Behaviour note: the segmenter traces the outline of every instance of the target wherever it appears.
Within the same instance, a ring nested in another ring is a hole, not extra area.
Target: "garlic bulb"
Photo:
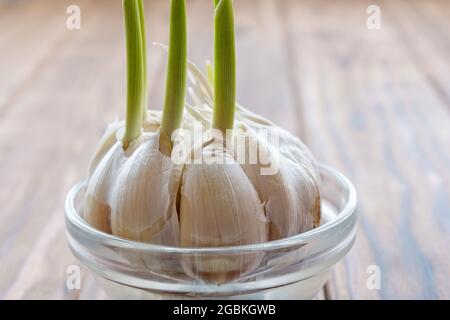
[[[128,84],[127,115],[126,121],[116,121],[109,125],[97,147],[91,162],[84,206],[84,219],[97,229],[127,239],[148,243],[189,248],[217,248],[256,244],[292,236],[312,229],[320,224],[320,197],[318,185],[319,177],[312,154],[301,141],[268,120],[236,104],[233,0],[215,0],[215,55],[214,74],[209,71],[209,80],[186,58],[185,0],[171,0],[171,20],[169,56],[164,112],[144,111],[146,103],[145,41],[142,0],[124,0],[125,22],[127,29]],[[196,279],[217,284],[222,284],[251,273],[261,264],[263,253],[247,252],[226,255],[203,253],[182,256],[182,260],[156,261],[153,257],[125,256],[130,260],[162,273],[166,263],[177,264],[178,270]],[[191,85],[188,90],[193,103],[185,104],[186,74],[189,68]],[[190,139],[172,140],[181,127]],[[208,133],[199,137],[195,135],[197,127]],[[188,112],[183,114],[184,107]]]

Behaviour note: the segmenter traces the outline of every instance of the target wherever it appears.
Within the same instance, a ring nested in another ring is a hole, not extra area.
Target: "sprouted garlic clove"
[[[200,164],[189,164],[185,166],[182,180],[180,212],[180,245],[184,247],[214,247],[235,246],[267,242],[267,222],[262,203],[256,191],[241,166],[235,162],[233,155],[220,141],[215,140],[201,150],[202,158],[211,157],[213,152],[218,157],[224,157],[227,164],[209,164],[204,161]],[[229,257],[213,256],[186,257],[183,261],[183,266],[187,273],[198,278],[220,284],[243,275],[253,269],[259,262],[259,257],[252,255],[235,255]]]

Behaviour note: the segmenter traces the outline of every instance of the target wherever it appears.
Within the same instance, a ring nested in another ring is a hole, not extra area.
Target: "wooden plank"
[[[117,54],[117,42],[101,39],[108,33],[92,31],[99,30],[107,14],[101,11],[94,11],[91,19],[86,19],[81,30],[73,33],[65,30],[65,45],[57,47],[50,57],[43,57],[45,62],[34,76],[32,83],[7,105],[8,111],[1,119],[0,130],[2,138],[0,142],[1,164],[0,176],[3,182],[0,194],[6,205],[2,211],[1,242],[0,253],[2,264],[0,295],[4,299],[27,298],[73,298],[77,296],[77,292],[68,292],[65,288],[66,267],[76,262],[66,247],[62,207],[65,194],[73,183],[84,175],[89,152],[93,147],[92,136],[99,131],[89,117],[99,117],[103,110],[98,105],[106,90],[104,85],[96,85],[99,73],[105,74],[109,66],[105,53]],[[19,56],[15,62],[19,64],[34,53],[29,51],[26,56]],[[41,19],[46,20],[45,10],[41,10]],[[21,47],[21,39],[11,46]],[[62,28],[58,23],[47,28]],[[113,27],[109,32],[120,32]],[[65,20],[54,19],[65,24]],[[64,9],[60,15],[66,15]]]
[[[0,275],[0,297],[5,299],[26,298],[75,298],[84,296],[79,292],[65,289],[66,268],[76,262],[67,248],[62,210],[64,198],[70,187],[85,176],[90,155],[98,138],[106,125],[124,107],[124,42],[120,2],[96,1],[97,6],[89,7],[83,6],[91,1],[80,2],[84,18],[82,28],[78,31],[64,31],[64,45],[57,48],[40,68],[30,85],[5,107],[9,110],[0,119],[0,152],[1,176],[0,198],[3,202],[0,230],[0,257],[2,264]],[[148,3],[148,8],[155,17],[160,8],[153,8],[163,3]],[[18,57],[13,61],[19,64],[34,53],[29,51],[28,55]],[[20,47],[23,39],[17,39],[11,46]],[[46,10],[41,10],[41,19],[46,20]],[[150,67],[158,64],[155,58],[149,62]],[[92,287],[92,280],[86,280],[86,287]],[[67,1],[60,6],[66,8],[71,2]],[[158,70],[151,67],[151,77]],[[60,13],[65,17],[65,9]],[[107,3],[108,11],[103,9]]]
[[[43,68],[50,63],[52,58],[60,52],[64,46],[64,41],[68,39],[68,31],[66,27],[66,9],[68,5],[61,1],[55,2],[49,1],[33,2],[35,1],[19,2],[15,1],[0,4],[2,10],[0,22],[0,64],[0,69],[5,76],[0,79],[0,117],[10,110],[9,106],[13,104],[28,87],[32,85]],[[88,12],[91,2],[81,0],[80,6]],[[86,16],[84,20],[86,21],[90,16]]]
[[[327,290],[334,299],[420,298],[449,298],[450,284],[448,279],[449,255],[446,245],[449,241],[450,186],[449,182],[450,134],[448,125],[450,118],[447,107],[423,73],[416,65],[410,51],[398,38],[404,35],[397,32],[393,15],[383,14],[382,30],[372,31],[366,28],[366,8],[372,3],[368,1],[327,1],[313,2],[283,1],[285,18],[292,39],[290,43],[299,61],[296,70],[305,111],[308,142],[319,159],[335,166],[349,176],[356,186],[359,196],[358,238],[352,251],[335,269]],[[366,284],[369,276],[367,267],[377,265],[381,271],[381,290],[371,290]],[[421,39],[430,35],[418,28],[416,37]],[[382,3],[382,13],[391,10]]]
[[[450,111],[450,61],[448,54],[450,47],[450,33],[448,32],[450,16],[450,8],[444,6],[442,1],[401,1],[387,2],[383,3],[386,8],[385,13],[388,17],[397,33],[399,42],[402,43],[409,52],[412,59],[417,68],[420,68],[426,80],[435,91],[444,104],[448,106]],[[423,37],[417,38],[418,34],[417,29]]]

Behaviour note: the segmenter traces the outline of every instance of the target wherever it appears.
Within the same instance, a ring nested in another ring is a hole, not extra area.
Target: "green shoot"
[[[185,0],[171,0],[170,33],[169,52],[167,72],[165,98],[162,121],[161,128],[162,133],[171,140],[173,132],[180,127],[182,119],[184,107],[186,87],[187,66],[186,11]]]
[[[144,69],[144,78],[145,82],[144,86],[143,109],[143,116],[145,120],[148,102],[148,87],[147,66],[147,53],[146,38],[145,17],[145,12],[144,7],[143,0],[139,0],[139,12],[140,16],[141,32],[143,51],[143,55],[144,61],[143,59]]]
[[[225,133],[227,129],[233,129],[236,95],[236,61],[233,4],[233,0],[215,0],[214,37],[214,100],[213,123],[213,128],[218,129]]]
[[[142,34],[145,27],[141,21],[140,7],[142,0],[123,0],[126,39],[127,57],[127,108],[125,132],[122,143],[125,151],[132,142],[141,135],[141,131],[143,114],[143,104],[145,99],[146,85],[146,78],[144,53],[145,40]]]

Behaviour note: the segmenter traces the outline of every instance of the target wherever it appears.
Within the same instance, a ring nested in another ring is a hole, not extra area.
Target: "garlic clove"
[[[120,140],[111,148],[100,162],[96,169],[89,179],[85,204],[85,220],[97,229],[130,240],[158,244],[177,246],[179,242],[179,227],[176,206],[176,197],[181,178],[181,167],[174,165],[169,157],[159,152],[160,133],[146,132],[139,138],[132,142],[125,152]],[[173,271],[179,266],[178,275],[183,272],[179,261],[174,257],[163,258],[141,253],[132,253],[124,251],[118,253],[135,265],[160,274],[170,264]]]
[[[320,218],[320,211],[316,206],[316,199],[320,198],[316,186],[316,181],[310,177],[315,175],[308,173],[304,167],[295,162],[291,161],[283,155],[266,141],[260,138],[254,131],[244,124],[240,124],[247,138],[248,150],[255,150],[257,153],[256,163],[251,163],[248,158],[241,165],[255,188],[261,200],[265,205],[265,212],[269,223],[269,240],[276,240],[298,234],[312,229],[317,225]],[[302,158],[297,160],[307,162],[307,158]]]
[[[178,183],[181,177],[181,169],[175,165],[170,158],[160,152],[160,137],[159,133],[144,133],[143,141],[124,163],[118,173],[112,193],[111,202],[111,229],[113,234],[127,239],[149,243],[169,245],[178,245],[178,218],[174,209]]]
[[[121,165],[125,159],[123,152],[122,146],[120,142],[116,142],[108,151],[95,168],[88,181],[85,199],[85,206],[83,212],[85,220],[94,227],[104,232],[111,233],[111,229],[110,218],[111,214],[110,195],[111,185],[113,185],[115,181],[117,172],[119,171]]]
[[[223,157],[227,164],[206,163],[203,159],[200,164],[189,164],[185,166],[182,180],[180,206],[180,245],[184,247],[219,247],[261,243],[267,241],[267,221],[262,204],[253,186],[240,165],[236,163],[230,151],[223,147],[223,143],[215,140],[205,147],[200,154],[205,158]],[[217,256],[200,256],[193,258],[184,257],[183,266],[188,275],[219,284],[233,279],[250,271],[260,263],[261,256],[254,255],[239,255],[231,257]]]

